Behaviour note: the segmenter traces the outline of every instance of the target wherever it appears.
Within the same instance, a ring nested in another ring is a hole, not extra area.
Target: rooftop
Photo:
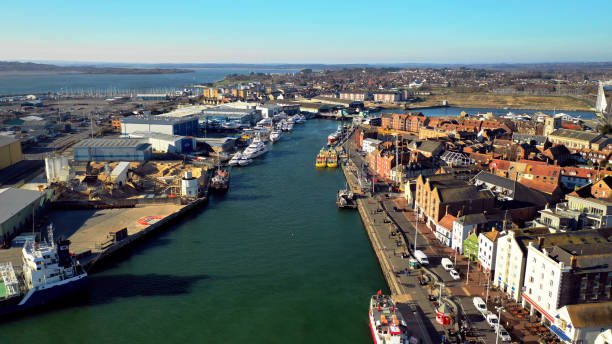
[[[121,123],[134,124],[139,124],[143,123],[150,124],[172,124],[183,123],[189,121],[196,120],[191,117],[172,117],[159,115],[155,116],[139,115],[130,116],[121,118]]]
[[[550,136],[556,136],[560,137],[587,141],[592,142],[600,138],[601,134],[597,133],[581,131],[576,130],[564,129],[557,129],[550,134]]]
[[[79,142],[72,147],[77,148],[81,147],[85,148],[111,147],[116,148],[134,148],[138,147],[143,144],[142,139],[122,138],[117,139],[85,139]]]
[[[593,303],[569,305],[565,305],[573,327],[576,328],[595,327],[608,326],[612,323],[612,302],[601,302],[597,303]]]
[[[0,189],[0,224],[3,223],[10,218],[43,195],[42,192],[30,190],[11,188]]]
[[[19,141],[14,138],[6,136],[0,136],[0,147],[2,147],[13,143]]]

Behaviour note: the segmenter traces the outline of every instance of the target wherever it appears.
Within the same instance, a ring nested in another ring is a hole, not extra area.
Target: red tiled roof
[[[547,183],[535,181],[526,178],[522,178],[519,182],[521,184],[530,188],[550,194],[554,193],[557,189],[559,185]]]
[[[597,173],[597,171],[592,169],[573,167],[566,167],[562,168],[562,175],[573,177],[589,179],[594,177]]]
[[[492,161],[489,166],[494,169],[508,170],[510,166],[510,161],[496,159]]]
[[[452,230],[454,220],[456,220],[456,217],[450,214],[446,214],[439,222],[438,224],[442,227],[446,229]]]
[[[530,166],[531,168],[530,172],[528,172],[529,166],[527,167],[525,172],[529,174],[535,175],[544,176],[555,178],[559,178],[560,176],[561,167],[556,166],[546,165],[534,164],[536,165]]]

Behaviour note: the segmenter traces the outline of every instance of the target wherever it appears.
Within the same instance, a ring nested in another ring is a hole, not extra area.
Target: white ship
[[[69,295],[86,286],[88,279],[87,274],[76,260],[70,253],[69,249],[70,241],[61,239],[54,243],[52,226],[49,226],[48,242],[39,242],[27,241],[22,249],[23,263],[23,276],[16,274],[11,263],[0,264],[0,315],[22,310],[44,304]]]
[[[253,161],[253,160],[245,156],[246,155],[241,155],[241,157],[238,163],[240,167],[241,166],[246,166],[252,163]]]
[[[267,153],[268,149],[266,144],[261,140],[259,136],[258,136],[253,139],[253,140],[251,144],[244,150],[243,155],[247,158],[252,159]]]
[[[270,134],[269,138],[271,142],[275,142],[279,140],[281,140],[280,139],[282,135],[282,131],[277,129],[274,129]]]
[[[407,325],[398,309],[396,309],[394,302],[389,295],[382,295],[380,291],[378,294],[371,297],[369,312],[369,322],[374,343],[377,344],[409,344],[418,343],[417,339],[413,337],[408,338],[407,331]]]

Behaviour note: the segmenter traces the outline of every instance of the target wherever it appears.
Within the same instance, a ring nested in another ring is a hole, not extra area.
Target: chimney
[[[448,203],[445,207],[445,215],[448,215],[449,213],[449,207]]]
[[[542,236],[538,237],[538,246],[541,247],[542,247],[542,246],[544,242],[544,237],[540,237]]]
[[[574,255],[573,254],[570,258],[570,265],[572,269],[575,269],[576,267],[576,256]]]

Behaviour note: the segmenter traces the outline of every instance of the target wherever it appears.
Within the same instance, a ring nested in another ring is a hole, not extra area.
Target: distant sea
[[[231,68],[199,68],[190,73],[140,75],[118,74],[41,73],[5,74],[0,73],[0,95],[15,95],[36,93],[37,94],[51,92],[97,92],[120,91],[151,92],[181,89],[188,85],[211,82],[221,80],[229,74],[270,73],[290,73],[300,71],[296,69],[273,69],[241,67],[233,67]]]

